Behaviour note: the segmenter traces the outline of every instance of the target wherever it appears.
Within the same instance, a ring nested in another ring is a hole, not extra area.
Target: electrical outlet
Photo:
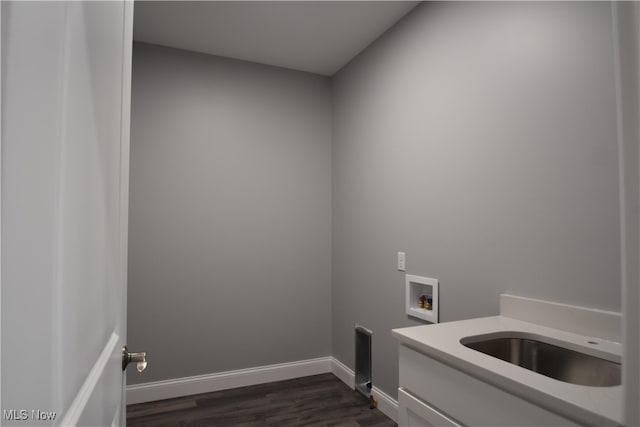
[[[405,271],[405,252],[398,252],[397,255],[397,269],[400,271]]]

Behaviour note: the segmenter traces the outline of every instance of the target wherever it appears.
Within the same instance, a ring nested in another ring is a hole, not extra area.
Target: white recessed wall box
[[[438,285],[439,283],[437,279],[405,274],[406,291],[406,313],[410,316],[418,318],[434,323],[438,323],[438,317],[439,304],[438,295]]]

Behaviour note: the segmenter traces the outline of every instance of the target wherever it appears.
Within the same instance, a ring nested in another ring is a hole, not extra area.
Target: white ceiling
[[[331,76],[419,3],[415,1],[201,1],[194,2],[166,1],[143,1],[135,3],[134,22],[134,39],[139,41],[315,73]]]

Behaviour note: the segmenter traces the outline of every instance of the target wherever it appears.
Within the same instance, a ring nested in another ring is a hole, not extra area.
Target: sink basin
[[[462,344],[469,348],[557,380],[580,385],[599,387],[616,386],[621,384],[621,364],[616,362],[540,341],[525,334],[519,334],[513,331],[508,337],[482,336],[468,337],[461,340]]]

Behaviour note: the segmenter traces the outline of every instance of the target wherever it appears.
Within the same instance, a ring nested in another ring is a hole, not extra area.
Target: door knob
[[[122,350],[122,369],[125,370],[128,364],[132,362],[136,363],[136,367],[139,373],[143,372],[147,366],[146,356],[146,352],[129,352],[126,345]]]

